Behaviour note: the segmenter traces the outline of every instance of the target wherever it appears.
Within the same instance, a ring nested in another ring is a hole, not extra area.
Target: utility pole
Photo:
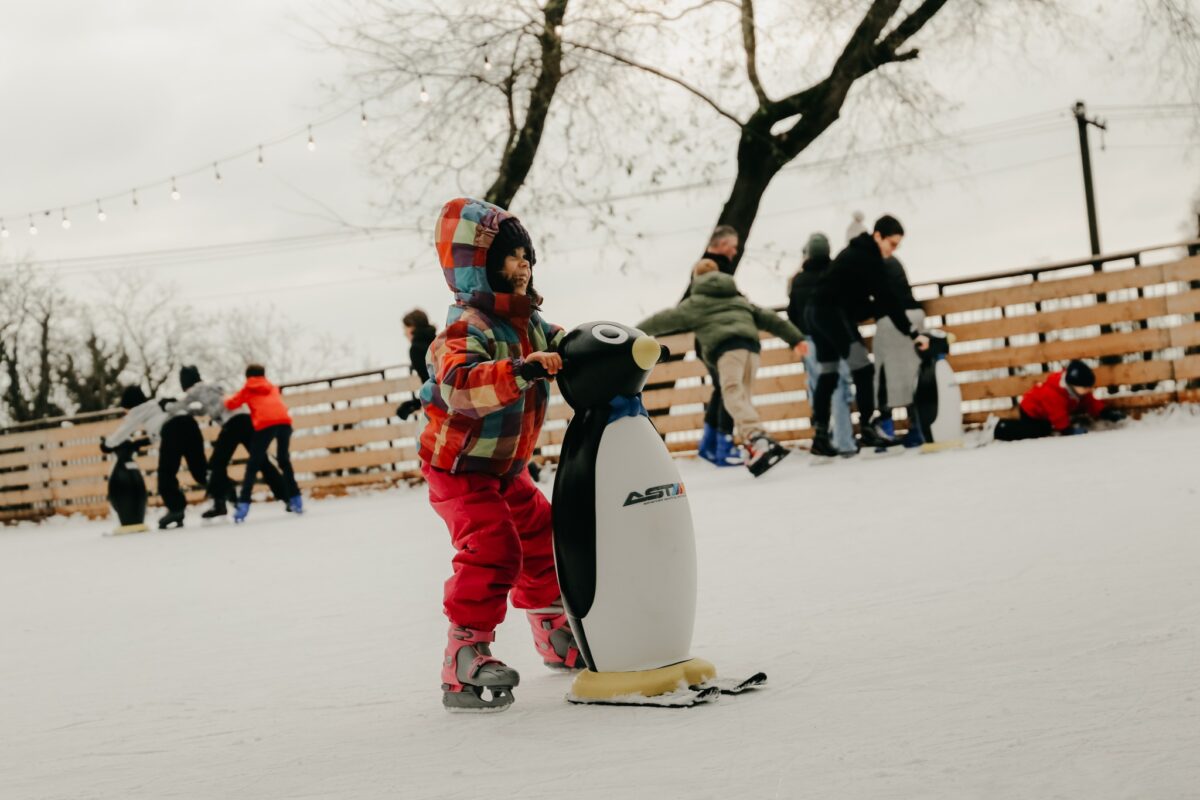
[[[1074,113],[1078,127],[1086,203],[1088,216],[1091,249],[1092,255],[1100,255],[1100,246],[1095,201],[1088,135],[1088,126],[1094,126],[1101,130],[1106,130],[1106,125],[1104,121],[1096,119],[1089,119],[1086,115],[1086,107],[1084,101],[1077,101],[1074,107]],[[1094,266],[1097,271],[1101,268],[1097,262]]]

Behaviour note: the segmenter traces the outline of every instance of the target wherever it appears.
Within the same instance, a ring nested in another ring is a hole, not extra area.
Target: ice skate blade
[[[121,526],[112,531],[105,534],[107,536],[118,536],[136,533],[147,532],[151,529],[143,523],[129,525]]]
[[[956,449],[964,449],[965,443],[962,439],[945,442],[928,442],[920,445],[920,453],[933,453]]]
[[[510,687],[488,687],[464,686],[462,691],[443,690],[443,706],[449,713],[493,713],[505,710],[512,705],[514,698]],[[484,698],[483,693],[486,688],[489,693],[489,698]]]

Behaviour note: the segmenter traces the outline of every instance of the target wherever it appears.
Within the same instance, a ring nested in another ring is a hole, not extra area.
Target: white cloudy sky
[[[316,130],[316,152],[308,152],[303,138],[266,150],[266,165],[258,169],[253,155],[222,165],[223,182],[214,181],[210,162],[288,132],[358,101],[356,94],[330,92],[328,85],[345,85],[341,57],[311,45],[315,6],[280,0],[185,2],[178,0],[99,2],[6,3],[0,37],[7,69],[0,71],[0,213],[11,236],[0,241],[2,257],[34,257],[82,294],[94,294],[98,275],[130,258],[99,262],[94,257],[321,234],[338,230],[334,217],[366,225],[380,221],[370,201],[380,196],[380,179],[366,169],[366,131],[355,113]],[[956,276],[1085,255],[1088,247],[1075,126],[1066,110],[1080,97],[1098,108],[1186,101],[1186,88],[1157,74],[1154,57],[1123,36],[1136,27],[1119,15],[1094,23],[1118,45],[1116,57],[1031,40],[1025,59],[964,64],[928,50],[921,69],[955,106],[938,123],[951,132],[1047,112],[1047,123],[1026,134],[906,157],[884,180],[869,159],[834,170],[796,170],[779,176],[766,198],[738,279],[744,291],[763,304],[779,303],[807,232],[824,229],[839,243],[853,209],[897,214],[910,232],[900,254],[914,280]],[[398,318],[415,304],[440,312],[447,299],[426,233],[398,232],[372,238],[313,240],[251,252],[145,258],[138,262],[176,287],[180,298],[208,310],[233,305],[254,313],[283,312],[350,341],[354,354],[347,367],[399,363],[406,359]],[[566,325],[601,317],[631,322],[675,299],[729,188],[722,184],[623,206],[635,218],[632,259],[612,250],[602,236],[579,233],[556,237],[541,246],[538,283],[548,300],[547,316]],[[1105,150],[1094,151],[1102,242],[1107,251],[1182,239],[1200,180],[1200,138],[1192,118],[1113,110]],[[125,192],[104,204],[108,220],[100,224],[94,204],[69,212],[73,226],[62,230],[60,207]],[[177,174],[181,199],[173,202],[165,185],[142,190],[135,212],[128,189]],[[428,227],[430,213],[447,197],[431,196],[416,203],[427,212],[391,224]],[[545,211],[527,221],[534,233],[562,223]],[[823,146],[834,152],[848,132],[834,127]],[[27,211],[51,210],[36,218],[39,235],[29,237]]]

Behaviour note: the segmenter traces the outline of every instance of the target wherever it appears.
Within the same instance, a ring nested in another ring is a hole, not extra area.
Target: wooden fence
[[[1044,375],[1074,357],[1094,363],[1101,392],[1119,406],[1136,410],[1200,398],[1200,240],[1008,272],[916,285],[913,292],[924,303],[929,325],[955,334],[950,360],[962,388],[967,423],[978,423],[991,413],[1012,415],[1017,398]],[[418,388],[417,379],[403,366],[309,381],[283,387],[294,417],[293,461],[301,487],[310,494],[341,493],[355,486],[389,485],[415,474],[417,421],[402,422],[394,416],[395,406]],[[99,452],[99,439],[117,426],[118,411],[45,422],[0,433],[0,520],[39,519],[55,514],[107,515],[106,484],[111,461]],[[704,366],[694,358],[690,334],[661,338],[675,352],[687,352],[685,359],[659,365],[651,383],[673,383],[673,388],[645,392],[646,408],[668,411],[653,418],[672,452],[694,452],[703,422],[703,404],[711,391]],[[783,441],[810,438],[807,380],[802,365],[780,341],[766,339],[754,395],[766,428]],[[553,460],[571,412],[555,390],[541,441],[540,457]],[[140,460],[153,493],[156,459],[153,453]],[[206,439],[215,439],[217,428],[204,426]],[[235,480],[242,474],[240,461],[230,471]],[[204,493],[193,488],[188,497],[197,501]]]

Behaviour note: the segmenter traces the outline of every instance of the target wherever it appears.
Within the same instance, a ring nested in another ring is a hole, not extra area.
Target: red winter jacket
[[[1091,393],[1079,396],[1072,395],[1064,383],[1064,371],[1051,373],[1045,381],[1036,385],[1022,396],[1020,407],[1025,414],[1034,419],[1049,421],[1055,431],[1063,431],[1070,426],[1072,416],[1078,413],[1086,413],[1094,418],[1099,416],[1105,405]]]
[[[292,425],[292,420],[289,411],[281,396],[279,389],[264,377],[248,377],[243,387],[234,395],[225,399],[225,407],[230,410],[235,410],[244,404],[249,407],[252,424],[256,431],[279,425]]]

